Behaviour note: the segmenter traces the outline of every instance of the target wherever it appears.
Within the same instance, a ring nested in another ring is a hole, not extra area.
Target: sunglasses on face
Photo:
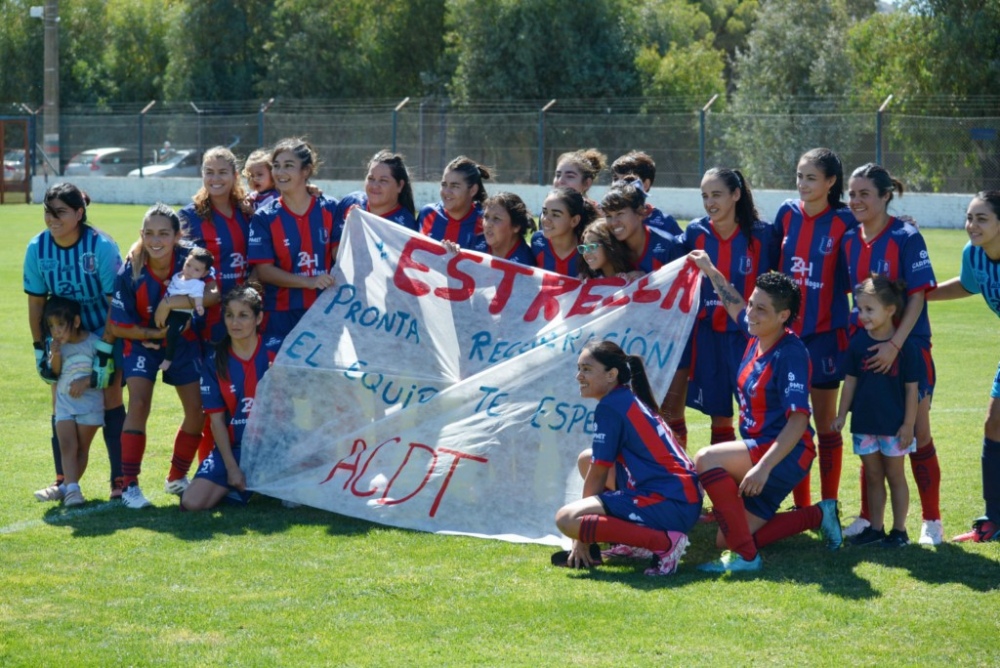
[[[580,254],[587,254],[594,253],[601,245],[597,243],[588,243],[586,244],[581,244],[577,246],[577,249]]]

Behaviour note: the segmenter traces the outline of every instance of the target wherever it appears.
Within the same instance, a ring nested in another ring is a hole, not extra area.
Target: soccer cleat
[[[617,544],[606,550],[601,551],[602,558],[607,559],[649,559],[654,556],[654,552],[644,548],[630,546],[623,544]]]
[[[689,544],[689,540],[686,535],[675,532],[670,532],[674,541],[672,549],[668,551],[654,551],[652,554],[654,558],[654,565],[644,571],[645,575],[650,576],[670,575],[676,572],[680,561]]]
[[[79,506],[85,504],[85,499],[81,491],[76,490],[66,492],[63,498],[63,505],[66,507]]]
[[[987,542],[1000,540],[1000,526],[987,517],[983,516],[973,522],[971,530],[967,532],[954,537],[953,542]]]
[[[181,496],[188,487],[190,483],[186,477],[174,480],[166,480],[165,482],[164,489],[166,493]]]
[[[124,485],[123,484],[123,480],[121,477],[117,477],[111,485],[111,489],[109,499],[113,501],[121,499]]]
[[[63,500],[64,493],[58,484],[54,483],[49,486],[34,492],[35,498],[40,502],[57,502]]]
[[[897,548],[909,545],[909,540],[907,532],[893,529],[889,533],[881,542],[881,547],[892,548]]]
[[[728,551],[724,551],[719,560],[702,564],[697,567],[699,571],[714,573],[741,572],[747,572],[758,571],[762,569],[762,559],[759,553],[751,560],[747,561],[740,555],[734,552]]]
[[[822,535],[826,542],[827,548],[834,551],[840,548],[843,542],[843,532],[840,524],[838,503],[836,499],[825,499],[816,504],[822,512],[822,520],[819,528]]]
[[[863,531],[871,526],[868,520],[860,516],[855,518],[852,522],[842,533],[845,538],[852,538],[862,533]]]
[[[124,506],[134,509],[139,509],[151,506],[151,504],[142,492],[137,483],[133,483],[125,488],[122,494],[121,498]]]
[[[938,545],[942,543],[944,539],[944,534],[941,520],[923,520],[922,527],[918,543],[922,545]]]
[[[883,529],[875,530],[869,526],[860,533],[852,537],[849,541],[850,545],[855,546],[863,546],[881,543],[887,537]]]

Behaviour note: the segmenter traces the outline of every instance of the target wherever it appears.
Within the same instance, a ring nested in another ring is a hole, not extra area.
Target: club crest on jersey
[[[834,239],[829,236],[821,236],[818,247],[819,252],[824,255],[829,255],[834,249]]]
[[[889,277],[891,273],[891,265],[887,260],[881,259],[872,263],[872,271],[879,274]]]
[[[97,272],[97,259],[95,254],[90,252],[81,254],[79,262],[81,268],[85,273],[92,274]]]
[[[321,228],[319,233],[320,243],[325,245],[329,243],[330,237],[329,231],[325,228]]]
[[[753,265],[752,258],[748,256],[742,256],[739,261],[738,272],[742,275],[746,276],[751,274],[753,269]]]

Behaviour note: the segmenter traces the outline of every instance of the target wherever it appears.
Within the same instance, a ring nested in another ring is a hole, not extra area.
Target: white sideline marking
[[[69,520],[94,514],[114,508],[119,508],[123,507],[121,502],[117,501],[107,501],[103,503],[73,510],[68,510],[60,514],[44,519],[33,519],[14,523],[5,527],[0,528],[0,535],[5,535],[15,533],[23,530],[35,528],[45,525],[56,525]]]

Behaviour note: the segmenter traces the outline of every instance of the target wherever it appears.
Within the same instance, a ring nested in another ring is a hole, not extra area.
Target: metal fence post
[[[556,103],[557,99],[551,99],[539,112],[538,139],[538,154],[537,158],[538,164],[538,183],[541,187],[545,185],[544,168],[545,132],[545,113]]]
[[[703,107],[699,113],[699,177],[705,173],[706,168],[705,164],[706,142],[706,117],[709,109],[719,96],[716,93]]]
[[[878,110],[876,116],[876,151],[875,160],[876,164],[883,165],[883,116],[893,97],[891,93],[885,100]]]
[[[410,97],[406,96],[394,109],[392,115],[392,140],[391,144],[393,153],[397,153],[397,141],[398,115],[399,111],[409,102]]]
[[[156,100],[152,100],[140,111],[139,118],[138,134],[139,172],[140,178],[144,178],[143,169],[144,134],[144,118],[147,112],[156,104]]]
[[[258,143],[257,141],[258,148],[265,146],[264,137],[264,124],[265,114],[269,108],[274,103],[275,98],[271,97],[267,102],[261,104],[258,113]]]

